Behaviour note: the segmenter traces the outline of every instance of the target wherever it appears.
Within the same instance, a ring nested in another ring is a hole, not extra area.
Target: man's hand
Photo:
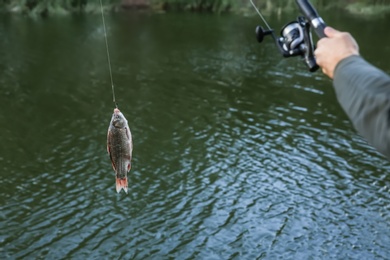
[[[314,53],[315,55],[317,64],[322,68],[323,73],[332,79],[334,75],[334,71],[338,63],[343,59],[348,57],[352,55],[359,55],[359,48],[355,40],[349,33],[345,32],[341,32],[334,29],[330,27],[326,27],[324,31],[328,38],[323,38],[319,40],[317,44],[317,48]]]

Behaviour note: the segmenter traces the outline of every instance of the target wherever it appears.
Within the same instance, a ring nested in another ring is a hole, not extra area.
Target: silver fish
[[[112,165],[116,175],[116,190],[119,194],[122,188],[127,194],[128,188],[128,184],[127,173],[130,171],[131,167],[132,152],[133,148],[132,137],[128,123],[126,119],[119,109],[115,107],[108,130],[107,139],[107,151],[110,157]]]

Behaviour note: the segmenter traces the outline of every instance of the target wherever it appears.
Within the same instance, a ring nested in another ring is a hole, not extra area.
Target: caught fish
[[[132,140],[132,136],[126,119],[119,109],[115,107],[108,130],[107,139],[107,151],[110,157],[112,165],[116,175],[116,190],[118,193],[123,189],[127,194],[128,188],[128,184],[127,173],[130,171],[131,167],[132,151],[133,147]]]

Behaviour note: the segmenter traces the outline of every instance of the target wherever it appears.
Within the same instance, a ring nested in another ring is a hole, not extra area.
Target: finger
[[[329,76],[326,69],[324,68],[322,68],[322,72],[326,75]]]
[[[319,48],[323,46],[325,44],[326,46],[326,41],[327,43],[330,39],[326,37],[325,38],[321,38],[317,43],[317,48]]]
[[[322,61],[321,56],[315,56],[316,63],[322,68],[324,67],[323,60]]]
[[[314,50],[314,54],[316,55],[320,55],[324,50],[325,47],[323,46],[326,46],[326,42],[330,39],[326,38],[323,38],[319,40],[316,45],[316,49]]]
[[[320,56],[321,52],[318,48],[314,51],[314,55],[317,60],[319,59],[316,57]]]
[[[329,26],[328,26],[324,29],[324,34],[325,32],[326,36],[331,38],[335,36],[339,33],[341,32]]]

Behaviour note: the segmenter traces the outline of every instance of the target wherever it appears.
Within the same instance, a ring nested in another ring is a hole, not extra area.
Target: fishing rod
[[[274,40],[279,51],[284,57],[301,56],[311,72],[316,71],[319,67],[316,62],[314,55],[315,46],[312,39],[311,26],[313,27],[315,32],[320,39],[326,37],[324,30],[326,26],[324,21],[313,6],[308,0],[296,0],[296,3],[304,16],[298,16],[297,20],[290,22],[283,26],[280,33],[280,37],[276,36],[273,29],[269,26],[265,19],[259,10],[255,5],[252,0],[249,0],[266,26],[266,29],[260,26],[256,26],[256,34],[257,40],[260,44],[266,35],[271,35]]]

